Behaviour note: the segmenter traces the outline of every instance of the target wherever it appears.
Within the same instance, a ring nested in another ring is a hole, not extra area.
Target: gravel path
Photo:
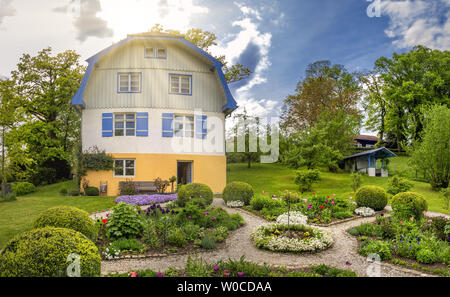
[[[226,207],[222,199],[214,199],[213,205],[223,207],[230,213],[240,213],[243,217],[246,223],[243,227],[232,233],[226,240],[226,247],[220,250],[212,251],[199,252],[198,255],[210,263],[230,258],[238,260],[243,254],[247,260],[262,264],[268,264],[277,266],[286,266],[292,268],[299,268],[306,267],[311,264],[325,264],[343,269],[351,269],[361,276],[367,276],[367,270],[371,263],[366,260],[367,259],[357,253],[358,241],[345,231],[350,228],[358,225],[364,222],[370,222],[375,220],[375,218],[363,218],[328,227],[327,229],[332,232],[335,242],[333,246],[327,250],[314,254],[305,254],[297,255],[285,253],[273,253],[256,248],[250,240],[249,235],[252,230],[263,224],[268,223],[265,220],[241,209],[234,209]],[[163,271],[171,267],[184,268],[188,255],[174,255],[157,258],[147,258],[125,259],[106,261],[102,261],[102,274],[106,274],[112,272],[125,272],[133,270],[141,270],[150,269],[158,271]],[[381,277],[428,276],[427,274],[386,263],[382,263],[380,269]],[[345,261],[349,261],[352,265],[347,265]]]

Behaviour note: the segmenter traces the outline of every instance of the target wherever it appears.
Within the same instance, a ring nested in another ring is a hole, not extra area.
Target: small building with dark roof
[[[375,136],[369,135],[359,135],[354,138],[355,147],[374,147],[375,145],[379,140],[379,138]]]
[[[384,147],[375,149],[369,150],[352,155],[344,158],[345,168],[348,171],[354,172],[355,171],[367,174],[369,176],[375,176],[388,177],[388,172],[385,166],[386,164],[385,159],[396,156],[393,152]],[[376,169],[376,161],[381,159],[381,164],[380,168]]]

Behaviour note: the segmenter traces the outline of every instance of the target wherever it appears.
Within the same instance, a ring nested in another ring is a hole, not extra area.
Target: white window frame
[[[192,75],[176,74],[169,74],[169,94],[188,95],[192,95]],[[188,92],[182,92],[182,81],[181,83],[182,78],[188,78]],[[174,83],[177,83],[177,86],[174,86]],[[177,79],[177,82],[175,82],[175,79]]]
[[[142,73],[140,72],[119,72],[118,75],[118,81],[117,92],[120,93],[140,93],[142,88]],[[139,86],[138,90],[132,90],[132,76],[138,76],[138,82]],[[127,90],[125,91],[121,89],[122,81],[122,80],[125,76],[127,80],[126,82],[128,85]]]
[[[174,116],[173,123],[174,121],[173,130],[173,135],[174,137],[187,138],[194,138],[195,136],[195,119],[194,115],[178,114],[174,114]],[[192,124],[192,130],[190,129],[186,130],[187,124]],[[177,124],[181,124],[180,123],[183,125],[182,129],[177,129]],[[177,135],[177,131],[181,131],[183,135]],[[186,118],[192,118],[192,121],[190,121]],[[187,133],[191,134],[187,136],[186,137]],[[181,120],[180,122],[180,118],[181,116]]]
[[[134,159],[114,159],[114,167],[113,171],[114,173],[114,177],[135,177],[136,175],[136,160]],[[116,162],[118,161],[122,161],[122,175],[120,175],[116,174]],[[126,169],[133,169],[133,175],[126,175]],[[126,161],[133,161],[133,167],[127,167],[126,165]]]
[[[115,137],[132,136],[136,136],[136,128],[137,122],[136,117],[136,113],[114,113],[113,130],[113,136]],[[123,124],[123,128],[116,128],[116,123],[120,122],[124,123]],[[127,123],[133,123],[131,122],[135,123],[133,128],[129,128],[127,127]],[[123,135],[116,135],[116,130],[123,130]],[[128,130],[130,130],[133,129],[133,134],[131,135],[127,135]],[[123,116],[123,118],[118,120],[117,116]],[[128,118],[127,116],[131,116],[129,115],[133,115],[133,119]]]
[[[145,47],[144,50],[144,57],[147,58],[166,59],[167,59],[167,48],[161,47]],[[164,51],[164,55],[161,55],[160,57],[159,53],[162,49]],[[146,52],[151,49],[151,55]]]

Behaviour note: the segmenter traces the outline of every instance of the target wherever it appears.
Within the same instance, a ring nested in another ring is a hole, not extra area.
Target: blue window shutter
[[[136,115],[136,136],[142,136],[147,137],[148,135],[148,112],[137,112]]]
[[[163,113],[162,116],[162,136],[165,137],[173,137],[173,121],[174,117],[173,113]]]
[[[103,113],[102,116],[102,137],[112,137],[113,135],[113,113]]]
[[[196,137],[200,139],[206,139],[207,135],[207,116],[203,115],[197,115],[196,118]]]

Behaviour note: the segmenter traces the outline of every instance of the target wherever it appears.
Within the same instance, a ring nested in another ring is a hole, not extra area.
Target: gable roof
[[[363,135],[361,134],[357,136],[353,139],[358,140],[363,140],[376,141],[376,143],[379,139],[378,137],[370,135]]]
[[[131,34],[124,39],[108,47],[87,59],[88,66],[78,90],[72,99],[72,105],[84,108],[85,104],[83,100],[83,96],[86,86],[95,64],[96,64],[101,57],[113,50],[133,40],[140,39],[155,39],[172,40],[177,41],[192,49],[210,61],[216,69],[225,94],[227,101],[225,105],[222,109],[223,112],[227,113],[231,112],[237,108],[237,104],[230,91],[223,72],[222,70],[223,64],[205,51],[183,38],[183,35],[177,35],[164,33],[150,32],[145,33]]]
[[[373,156],[377,156],[390,157],[396,156],[395,154],[386,148],[384,147],[380,147],[382,148],[378,148],[361,152],[344,158],[344,160],[357,157],[369,155]]]

